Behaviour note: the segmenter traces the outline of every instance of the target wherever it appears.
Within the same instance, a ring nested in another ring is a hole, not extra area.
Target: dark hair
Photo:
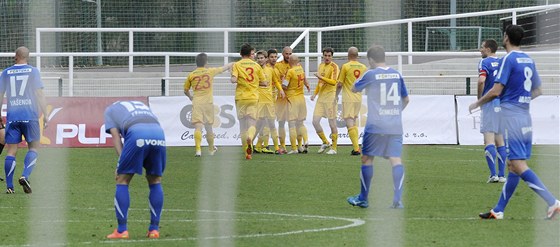
[[[330,47],[325,47],[322,51],[323,54],[327,52],[330,52],[333,56],[334,54],[334,49]]]
[[[524,34],[524,30],[521,26],[515,25],[510,25],[506,27],[505,32],[505,33],[508,37],[510,44],[512,44],[514,46],[519,46],[521,43],[522,38],[523,40]]]
[[[243,56],[250,56],[252,51],[255,49],[250,45],[248,43],[244,43],[241,47],[240,51],[240,55]]]
[[[195,59],[197,67],[203,67],[207,64],[208,58],[207,54],[205,53],[201,53],[197,55]]]
[[[268,57],[272,54],[278,54],[277,50],[275,49],[270,49],[267,51]]]
[[[486,39],[488,40],[484,40],[483,43],[485,48],[489,48],[493,54],[494,53],[497,51],[498,47],[497,42],[493,39]]]
[[[385,51],[383,47],[379,45],[373,45],[368,49],[367,54],[368,59],[372,59],[377,63],[381,63],[385,62]]]

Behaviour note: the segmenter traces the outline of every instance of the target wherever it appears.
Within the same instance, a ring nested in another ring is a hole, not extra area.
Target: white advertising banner
[[[541,96],[531,101],[530,113],[532,117],[533,139],[533,144],[560,144],[560,100],[559,96]],[[484,145],[483,137],[479,130],[480,128],[480,110],[469,115],[468,106],[476,100],[476,96],[457,96],[457,117],[459,133],[459,144],[464,145]]]
[[[438,96],[412,95],[410,103],[403,113],[404,139],[404,144],[457,144],[455,116],[454,96]],[[166,135],[166,142],[168,146],[194,146],[194,127],[190,122],[192,107],[190,100],[184,96],[175,96],[171,97],[149,97],[149,103],[152,110],[158,117]],[[241,144],[239,132],[239,123],[236,116],[234,96],[214,96],[215,118],[213,129],[216,138],[215,143],[220,146],[237,145]],[[307,118],[304,123],[308,131],[309,144],[318,146],[321,142],[312,124],[313,113],[315,102],[306,97],[307,113]],[[338,144],[351,144],[343,119],[337,119],[337,127],[339,136]],[[357,121],[360,133],[362,136],[367,117],[366,96]],[[330,128],[326,119],[322,119],[321,125],[326,135],[330,135]],[[286,142],[289,143],[289,133],[286,133]],[[340,102],[338,109],[340,115],[342,109]],[[207,145],[204,136],[202,145]],[[286,123],[286,132],[288,128]]]

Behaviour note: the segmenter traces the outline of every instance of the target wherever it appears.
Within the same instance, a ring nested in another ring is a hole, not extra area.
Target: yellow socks
[[[336,152],[337,150],[337,144],[338,134],[336,133],[334,133],[330,135],[332,142],[331,149],[335,150]]]
[[[289,128],[290,138],[290,142],[292,150],[297,150],[297,133],[296,128]]]
[[[353,146],[353,150],[355,151],[359,151],[359,147],[358,138],[359,140],[358,131],[358,127],[356,126],[354,126],[348,129],[348,133],[350,137]]]
[[[194,134],[195,144],[195,149],[197,152],[201,151],[202,132],[199,130],[195,130]]]
[[[323,143],[323,144],[328,145],[329,143],[324,133],[325,132],[317,132],[318,136],[319,136]]]

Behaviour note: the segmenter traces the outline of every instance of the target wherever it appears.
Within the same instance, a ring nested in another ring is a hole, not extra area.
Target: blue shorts
[[[502,134],[499,132],[500,124],[500,109],[501,109],[499,105],[494,104],[494,101],[492,101],[487,103],[481,107],[481,114],[480,133],[486,133],[493,132],[491,133]]]
[[[165,168],[166,160],[166,149],[164,132],[158,123],[138,123],[128,128],[125,135],[123,149],[119,161],[117,169],[117,174],[131,174],[135,173],[141,175],[143,167],[146,171],[146,175],[162,176]]]
[[[502,113],[501,124],[501,130],[504,135],[504,139],[508,154],[507,157],[511,160],[525,160],[529,159],[531,155],[532,143],[532,123],[531,118],[529,114],[523,115],[504,116]]]
[[[11,121],[7,123],[5,133],[5,144],[17,144],[22,142],[22,136],[25,137],[26,142],[29,143],[35,141],[40,141],[40,131],[39,122],[36,120],[31,120],[27,121]]]
[[[365,132],[363,137],[362,150],[363,155],[369,156],[390,157],[401,157],[402,151],[402,147],[403,139],[402,135],[386,134],[376,134]]]

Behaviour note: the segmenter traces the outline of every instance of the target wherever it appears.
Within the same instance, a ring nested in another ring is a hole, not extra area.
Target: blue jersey
[[[117,128],[122,135],[125,136],[127,129],[137,123],[159,123],[157,118],[151,111],[143,102],[137,101],[119,101],[114,103],[106,109],[104,114],[105,120],[105,127],[106,133],[110,133],[110,128]]]
[[[481,95],[485,95],[493,86],[495,81],[495,77],[497,74],[499,66],[499,59],[496,57],[486,57],[480,61],[479,66],[478,65],[479,76],[485,76],[486,78],[484,85],[483,91]]]
[[[529,113],[529,106],[531,99],[531,91],[541,86],[541,81],[537,71],[533,60],[528,55],[521,51],[512,51],[502,58],[500,64],[500,68],[496,77],[495,82],[500,83],[504,86],[503,90],[500,96],[500,105],[503,111],[519,113]]]
[[[7,101],[7,122],[14,121],[19,121],[38,120],[40,116],[36,94],[36,90],[44,88],[41,80],[40,73],[38,69],[32,66],[25,64],[17,64],[4,70],[0,77],[0,93],[6,93]]]
[[[368,70],[354,85],[355,89],[359,91],[366,89],[368,112],[366,125],[364,131],[368,133],[381,134],[402,134],[402,112],[403,106],[401,98],[409,96],[401,74],[397,71],[391,68],[386,67],[384,68],[377,68]]]

